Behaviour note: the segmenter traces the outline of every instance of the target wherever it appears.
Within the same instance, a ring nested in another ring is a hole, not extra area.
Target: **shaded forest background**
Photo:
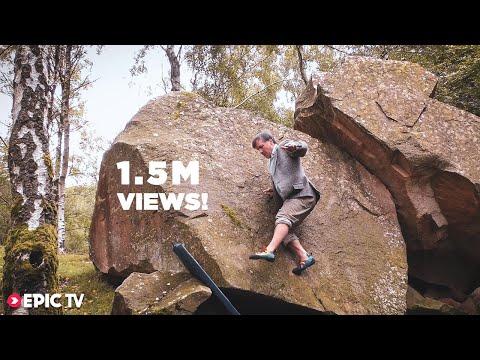
[[[144,59],[147,54],[154,51],[160,56],[166,56],[171,67],[166,77],[157,80],[165,91],[195,91],[218,106],[243,108],[260,114],[268,120],[293,127],[293,103],[311,76],[318,76],[334,69],[348,57],[359,55],[391,60],[411,61],[420,64],[440,78],[434,97],[441,101],[480,116],[480,45],[363,45],[359,46],[269,45],[207,45],[199,46],[175,45],[155,46],[149,45],[142,48],[132,60],[131,76],[135,82],[135,76],[149,72]],[[63,229],[65,242],[62,252],[81,254],[88,254],[88,232],[94,205],[98,170],[98,158],[108,146],[104,140],[95,137],[87,125],[83,115],[84,103],[81,95],[95,85],[88,77],[92,63],[87,55],[88,45],[57,45],[48,47],[49,83],[51,90],[48,133],[58,195],[57,201],[64,204],[64,225],[59,225],[59,232]],[[8,168],[8,137],[0,140],[0,246],[4,242],[10,226],[11,190]],[[0,50],[0,92],[12,96],[13,84],[13,61],[17,46],[1,45]],[[69,155],[69,137],[72,132],[78,132],[81,138],[81,154]],[[78,179],[77,186],[65,187],[66,177]],[[96,50],[101,56],[102,46],[97,46]],[[1,125],[11,127],[11,122]],[[66,196],[61,200],[62,190]]]

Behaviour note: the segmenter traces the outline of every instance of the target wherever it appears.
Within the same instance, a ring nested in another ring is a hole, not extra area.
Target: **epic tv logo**
[[[43,305],[45,308],[52,307],[57,308],[63,306],[59,300],[62,298],[62,294],[57,293],[52,295],[48,294],[24,294],[23,301],[23,308],[37,308]],[[79,298],[76,294],[63,294],[67,301],[67,308],[71,308],[75,306],[76,308],[80,308],[82,304],[84,298],[84,294],[80,294]],[[10,307],[15,308],[19,307],[22,303],[22,298],[19,294],[13,293],[7,298],[7,303]]]

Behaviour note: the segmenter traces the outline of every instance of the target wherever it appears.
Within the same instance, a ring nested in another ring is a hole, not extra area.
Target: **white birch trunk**
[[[59,252],[63,253],[65,250],[65,236],[66,232],[65,217],[65,184],[68,171],[69,149],[70,122],[69,120],[71,80],[72,69],[71,58],[72,46],[68,44],[65,48],[65,62],[64,73],[62,77],[62,96],[60,121],[63,131],[63,139],[64,139],[62,160],[61,171],[58,184],[58,246]]]
[[[52,251],[52,245],[56,243],[56,210],[52,188],[52,167],[49,154],[47,128],[48,89],[44,46],[18,46],[15,61],[14,91],[12,113],[13,122],[9,145],[8,159],[13,205],[11,215],[12,225],[5,247],[5,261],[3,281],[3,295],[6,305],[6,298],[13,293],[18,293],[22,298],[25,293],[51,293],[58,292],[58,283],[57,272],[58,262],[57,253]],[[59,309],[26,309],[22,306],[14,308],[5,305],[5,314],[40,313],[60,313]]]
[[[55,219],[55,214],[50,214],[42,205],[44,200],[50,201],[52,181],[51,166],[49,159],[48,141],[46,129],[47,121],[47,85],[45,73],[46,66],[42,46],[19,46],[15,64],[14,95],[12,114],[13,124],[9,147],[9,169],[11,178],[12,194],[14,198],[21,198],[23,208],[12,221],[14,226],[24,223],[28,224],[28,230],[34,230],[44,223],[52,223]]]

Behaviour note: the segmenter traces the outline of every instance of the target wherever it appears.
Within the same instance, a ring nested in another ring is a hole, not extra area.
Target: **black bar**
[[[180,259],[184,265],[190,272],[191,274],[202,282],[211,289],[213,293],[222,303],[231,315],[241,315],[231,303],[228,299],[213,281],[191,254],[187,250],[182,243],[178,243],[173,245],[173,251]]]

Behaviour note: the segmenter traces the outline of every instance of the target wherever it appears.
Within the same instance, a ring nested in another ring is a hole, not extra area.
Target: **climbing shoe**
[[[267,251],[265,246],[263,246],[261,250],[261,251],[249,256],[249,259],[261,259],[266,260],[270,262],[273,262],[275,259],[275,254]]]
[[[315,260],[312,255],[308,255],[308,256],[307,260],[304,261],[299,263],[297,267],[292,270],[292,274],[293,273],[296,275],[301,275],[301,273],[309,267],[315,264]]]

